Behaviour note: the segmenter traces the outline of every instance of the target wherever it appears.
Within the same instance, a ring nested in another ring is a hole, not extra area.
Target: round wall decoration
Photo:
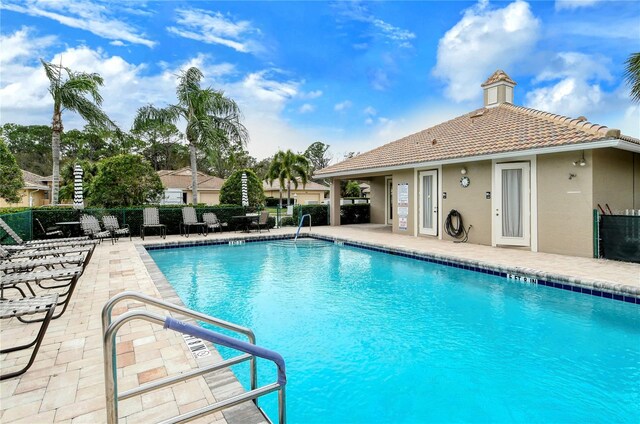
[[[460,185],[464,188],[468,187],[470,185],[470,181],[469,177],[465,176],[463,176],[460,180]]]

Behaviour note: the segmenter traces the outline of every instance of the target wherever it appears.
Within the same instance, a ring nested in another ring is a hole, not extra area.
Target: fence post
[[[600,257],[599,252],[599,213],[597,209],[593,209],[593,256],[594,258],[598,258]]]

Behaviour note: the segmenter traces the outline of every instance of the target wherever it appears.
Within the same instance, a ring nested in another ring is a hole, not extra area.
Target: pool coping
[[[592,280],[545,272],[531,268],[512,266],[500,266],[480,261],[471,260],[453,256],[429,253],[421,251],[388,246],[333,236],[322,235],[314,233],[299,234],[299,238],[312,238],[332,242],[338,242],[344,245],[369,250],[410,258],[423,261],[502,277],[509,281],[527,284],[535,284],[635,304],[640,304],[640,288],[622,284],[618,284],[605,281]],[[139,245],[148,256],[148,250],[156,250],[213,245],[228,245],[232,243],[246,243],[294,239],[294,234],[262,235],[250,235],[243,238],[218,238],[214,240],[206,240],[172,241]],[[169,284],[165,279],[165,284]]]

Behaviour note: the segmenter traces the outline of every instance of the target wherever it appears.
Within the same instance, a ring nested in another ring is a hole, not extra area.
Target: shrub
[[[235,171],[229,178],[227,178],[220,191],[220,202],[223,204],[238,205],[242,205],[242,173],[246,173],[247,177],[247,184],[249,205],[252,207],[258,207],[264,205],[264,194],[262,182],[251,169],[247,169]]]
[[[341,225],[369,223],[370,221],[370,204],[347,204],[341,206],[340,211],[340,221]]]
[[[293,217],[296,226],[299,225],[300,217],[307,214],[311,214],[311,222],[312,226],[319,226],[328,225],[329,221],[329,205],[301,205],[294,208]],[[307,225],[308,221],[306,219],[304,225]]]
[[[91,183],[89,204],[107,207],[129,207],[142,204],[149,201],[155,201],[162,195],[163,187],[159,177],[152,167],[141,155],[123,154],[101,160],[98,164],[98,172]]]
[[[9,150],[3,139],[0,136],[0,197],[7,201],[9,203],[18,203],[21,199],[20,191],[24,185],[22,172],[18,165],[14,156]]]

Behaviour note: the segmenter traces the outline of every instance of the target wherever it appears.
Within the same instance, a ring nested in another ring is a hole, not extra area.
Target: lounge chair
[[[54,239],[41,239],[29,241],[25,241],[0,217],[0,227],[16,242],[18,246],[24,247],[48,245],[61,245],[65,243],[83,244],[85,241],[87,245],[93,243],[86,238],[88,237],[77,237]],[[14,245],[5,245],[6,248],[12,248]]]
[[[121,236],[129,236],[132,241],[129,225],[125,223],[121,228],[116,217],[111,215],[107,215],[103,217],[103,224],[106,230],[110,231],[112,233],[112,237],[117,241]]]
[[[142,240],[144,240],[146,228],[158,228],[160,231],[160,235],[162,238],[166,238],[166,225],[159,223],[159,212],[157,208],[143,208],[143,223],[140,229],[140,233]]]
[[[223,228],[225,228],[229,225],[225,222],[220,222],[217,217],[215,213],[207,212],[202,215],[203,221],[207,226],[208,230],[216,231],[216,229],[222,232]]]
[[[59,238],[64,237],[64,234],[62,230],[58,227],[50,227],[46,229],[38,218],[33,219],[35,220],[35,221],[38,225],[40,229],[45,236],[45,238]]]
[[[82,255],[86,257],[85,262],[87,264],[91,257],[95,248],[95,244],[90,245],[61,247],[53,249],[50,248],[17,250],[11,251],[4,249],[8,246],[0,246],[0,260],[2,261],[22,259],[40,259]]]
[[[81,266],[86,268],[92,256],[94,246],[74,249],[70,252],[71,249],[64,249],[57,251],[49,249],[43,251],[23,252],[19,252],[15,255],[10,255],[8,251],[0,246],[0,273],[8,274],[15,272],[31,272],[39,268],[43,268],[49,270],[60,268]]]
[[[257,228],[258,232],[261,232],[261,228],[265,228],[270,232],[268,225],[269,212],[267,211],[262,211],[257,222],[255,221],[251,222],[251,227],[253,228]]]
[[[183,221],[180,225],[180,234],[189,238],[191,227],[197,227],[199,230],[199,234],[206,236],[207,234],[208,226],[206,223],[198,221],[195,209],[192,207],[184,207],[182,209]]]
[[[42,296],[22,298],[16,299],[0,300],[0,319],[21,318],[26,315],[41,314],[45,314],[43,318],[39,320],[42,323],[35,339],[29,343],[0,350],[0,354],[13,352],[34,347],[28,362],[25,367],[17,371],[0,375],[0,380],[4,380],[10,378],[23,374],[30,368],[34,361],[56,307],[58,298],[58,294],[50,294]]]
[[[101,241],[105,238],[111,238],[113,245],[113,236],[111,231],[101,229],[99,221],[93,216],[84,214],[80,216],[80,221],[82,229],[84,234],[92,239],[97,239]]]
[[[5,299],[4,292],[10,289],[15,289],[25,298],[29,297],[25,292],[25,290],[29,292],[32,297],[37,297],[32,284],[34,284],[41,289],[46,291],[55,289],[57,293],[57,305],[63,308],[55,315],[50,318],[55,319],[61,316],[65,311],[68,305],[77,284],[78,280],[84,271],[84,267],[78,265],[78,267],[28,272],[19,272],[10,274],[0,275],[0,298]],[[24,322],[34,322],[38,320],[29,321],[21,318],[20,320]],[[58,293],[58,289],[64,290]]]

